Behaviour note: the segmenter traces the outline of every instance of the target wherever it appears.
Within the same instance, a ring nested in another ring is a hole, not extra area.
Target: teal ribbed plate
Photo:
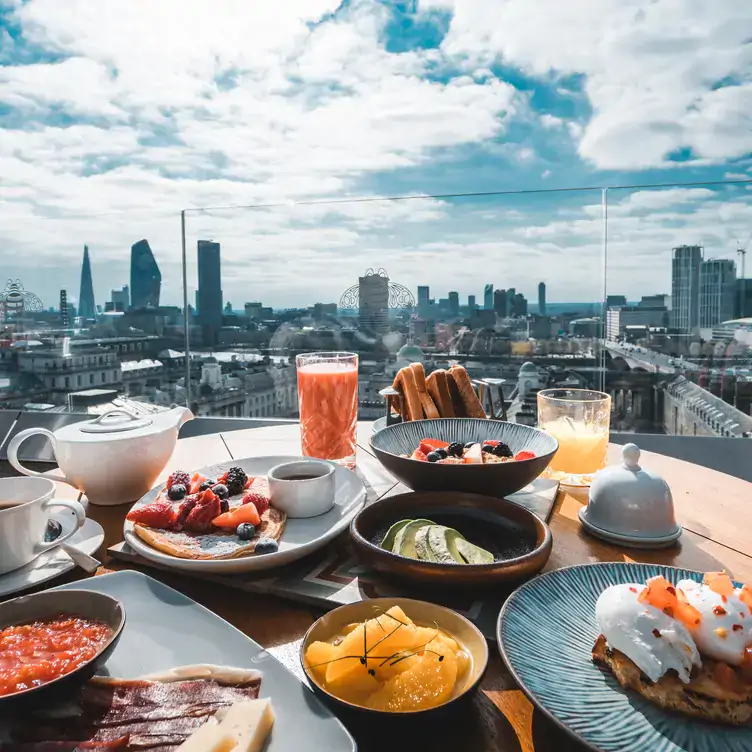
[[[633,692],[624,690],[612,676],[592,663],[591,651],[599,632],[595,619],[595,605],[600,594],[609,585],[633,582],[641,583],[659,573],[675,585],[681,579],[702,580],[702,573],[663,566],[626,563],[597,563],[570,567],[543,574],[524,584],[509,597],[500,613],[497,625],[497,639],[502,657],[523,690],[536,706],[558,725],[597,752],[750,752],[752,748],[752,727],[723,726],[664,711]]]

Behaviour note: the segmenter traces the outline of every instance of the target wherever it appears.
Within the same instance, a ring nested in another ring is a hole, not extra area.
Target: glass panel
[[[752,285],[745,277],[746,252],[752,238],[752,195],[747,184],[690,185],[631,188],[608,191],[608,254],[606,330],[607,390],[612,394],[614,409],[612,426],[615,430],[699,436],[741,437],[752,432],[752,349]]]
[[[145,413],[186,399],[181,381],[184,345],[179,213],[125,213],[55,218],[9,216],[1,225],[7,237],[0,237],[4,250],[3,277],[0,281],[0,407],[49,412],[101,412],[114,406]]]
[[[499,416],[505,408],[512,420],[535,424],[537,389],[558,384],[591,388],[601,387],[600,348],[604,261],[601,191],[566,191],[486,196],[361,200],[274,207],[191,210],[186,218],[189,291],[197,309],[191,319],[191,405],[196,415],[297,418],[297,389],[294,355],[316,351],[349,351],[359,354],[359,418],[372,421],[387,415],[382,390],[391,387],[399,370],[414,361],[422,362],[428,373],[460,363],[476,382],[489,379],[483,388],[486,409]]]

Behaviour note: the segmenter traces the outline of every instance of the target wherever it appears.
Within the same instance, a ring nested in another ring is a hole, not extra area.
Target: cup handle
[[[17,456],[18,451],[22,443],[27,439],[35,435],[42,435],[47,437],[52,445],[53,451],[56,455],[56,440],[54,434],[49,430],[42,428],[32,428],[21,431],[15,435],[8,444],[7,453],[9,463],[19,472],[28,476],[38,476],[66,483],[76,488],[74,484],[66,478],[62,471],[58,468],[58,472],[40,472],[32,470],[22,465]]]
[[[76,517],[76,525],[72,530],[49,543],[39,543],[36,547],[37,552],[41,553],[57,546],[72,537],[84,524],[86,520],[86,513],[83,506],[78,501],[70,500],[57,499],[53,498],[43,503],[43,509],[49,509],[55,507],[64,507],[73,511]]]

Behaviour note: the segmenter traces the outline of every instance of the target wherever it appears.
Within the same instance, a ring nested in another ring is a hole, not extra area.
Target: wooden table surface
[[[673,565],[704,571],[725,569],[738,579],[752,582],[752,486],[743,480],[655,453],[643,452],[640,464],[663,475],[672,487],[678,519],[686,529],[678,547],[661,551],[641,551],[615,547],[583,534],[576,512],[586,501],[586,493],[560,491],[550,523],[555,544],[546,571],[579,563],[603,561],[638,561]],[[492,645],[490,664],[474,701],[440,721],[432,721],[405,734],[357,720],[343,718],[357,740],[359,751],[381,750],[387,745],[390,752],[425,750],[453,752],[460,749],[475,752],[563,752],[586,749],[547,720],[520,691]],[[214,611],[265,647],[292,670],[299,674],[298,644],[306,630],[321,613],[315,609],[269,596],[256,596],[157,570],[144,570]],[[296,454],[300,451],[298,425],[288,424],[191,438],[179,441],[164,476],[177,467],[189,470],[230,459],[271,454]],[[356,464],[380,497],[408,491],[388,474],[369,450],[370,423],[360,423]],[[122,523],[128,507],[97,507],[89,504],[88,515],[104,526],[105,542],[99,558],[106,557],[105,548],[122,540]],[[59,483],[59,496],[76,498],[77,491]],[[127,566],[107,560],[98,574]],[[620,458],[621,447],[609,446],[609,464]],[[67,575],[70,581],[86,575],[78,570]],[[416,732],[422,741],[416,748]]]

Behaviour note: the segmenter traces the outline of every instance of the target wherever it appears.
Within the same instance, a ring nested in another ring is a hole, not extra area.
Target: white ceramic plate
[[[54,548],[45,552],[26,566],[0,576],[0,597],[23,591],[36,586],[72,570],[76,565],[64,551]],[[96,521],[87,518],[83,526],[66,542],[71,546],[89,555],[93,555],[103,543],[104,531]],[[64,532],[74,526],[75,517],[72,512],[60,512],[51,516],[61,524]]]
[[[337,467],[335,471],[335,505],[329,512],[312,518],[300,519],[288,519],[279,542],[279,550],[274,554],[256,555],[224,560],[195,560],[178,558],[154,549],[139,538],[133,530],[133,523],[126,520],[124,526],[124,536],[127,543],[142,556],[154,562],[177,570],[223,574],[267,570],[293,562],[319,549],[347,528],[351,520],[364,506],[366,498],[365,486],[355,473],[343,467]],[[234,460],[199,469],[202,474],[208,477],[216,477],[231,467],[239,465],[248,475],[257,476],[264,475],[277,464],[303,459],[298,456],[268,456]],[[141,506],[153,502],[163,486],[159,485],[145,495],[133,506]],[[185,467],[191,473],[196,471]]]

